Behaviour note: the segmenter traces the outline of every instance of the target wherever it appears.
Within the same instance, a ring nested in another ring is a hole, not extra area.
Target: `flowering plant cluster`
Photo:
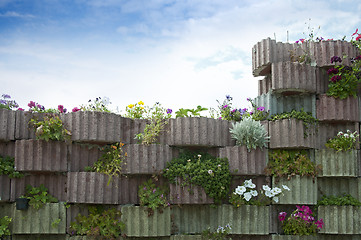
[[[18,108],[19,106],[16,102],[15,100],[10,100],[11,96],[7,94],[2,94],[2,99],[0,99],[0,109],[5,109],[12,110],[14,108]],[[19,108],[18,110],[24,110],[20,108]]]
[[[233,99],[230,95],[226,95],[226,99],[221,104],[217,99],[218,105],[219,103],[218,110],[219,108],[219,113],[217,113],[217,116],[213,116],[213,117],[217,117],[220,119],[234,121],[238,121],[242,120],[243,115],[248,113],[246,108],[242,109],[239,109],[232,107],[232,101]]]
[[[282,189],[278,187],[271,188],[267,185],[263,185],[261,190],[257,191],[256,186],[251,179],[244,181],[243,185],[237,187],[231,195],[229,201],[233,206],[238,207],[245,204],[250,205],[269,205],[273,201],[277,203],[279,202],[279,197],[282,193]],[[284,190],[290,191],[289,187],[285,185],[281,185]]]
[[[200,112],[208,110],[208,109],[203,107],[199,105],[194,109],[188,109],[180,108],[179,110],[175,112],[176,116],[176,118],[181,117],[199,117],[201,116]]]
[[[253,110],[249,113],[254,120],[258,121],[262,121],[267,119],[269,115],[269,111],[265,111],[265,107],[261,106],[258,107],[252,100],[251,98],[247,98],[247,102],[248,101],[251,103]]]
[[[348,129],[346,133],[345,133],[341,131],[333,138],[328,140],[326,144],[324,145],[328,148],[331,148],[335,150],[337,151],[335,152],[346,151],[344,152],[357,148],[358,144],[359,135],[357,131],[353,132],[353,133],[349,130]]]
[[[282,229],[286,235],[313,235],[317,233],[318,229],[322,229],[323,225],[323,219],[317,220],[314,217],[311,209],[307,206],[303,206],[301,207],[297,205],[297,209],[286,219],[287,213],[285,212],[280,212],[278,216],[279,219],[282,223]]]
[[[215,232],[212,232],[210,228],[210,227],[202,232],[202,239],[213,240],[225,240],[227,235],[228,235],[230,230],[232,229],[229,223],[224,227],[219,225]]]
[[[170,206],[170,204],[167,199],[166,192],[168,191],[164,188],[163,188],[156,186],[152,179],[149,179],[149,180],[145,182],[139,186],[138,194],[140,202],[140,206],[144,206],[148,207],[148,215],[152,215],[155,210],[160,207],[165,207]]]
[[[231,176],[229,168],[229,163],[227,158],[216,158],[209,154],[196,152],[182,151],[178,158],[173,159],[167,163],[166,167],[163,171],[163,176],[167,178],[172,183],[177,184],[181,184],[184,186],[189,186],[193,184],[203,187],[203,188],[208,196],[214,199],[215,203],[219,203],[227,197],[231,180]]]
[[[82,105],[80,108],[80,110],[86,111],[90,111],[107,112],[111,112],[108,107],[107,105],[111,104],[111,103],[108,97],[103,97],[103,99],[100,97],[98,97],[94,99],[96,100],[90,100],[88,101],[88,105]],[[79,109],[74,107],[73,112],[79,111]]]
[[[129,104],[126,108],[126,114],[125,116],[129,118],[136,119],[140,119],[144,118],[143,114],[145,113],[144,102],[140,101],[137,103],[133,104]]]

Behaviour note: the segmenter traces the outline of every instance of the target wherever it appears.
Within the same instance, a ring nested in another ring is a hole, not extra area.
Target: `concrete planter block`
[[[336,41],[330,41],[312,42],[308,43],[309,47],[309,52],[312,59],[318,67],[329,67],[335,65],[335,63],[331,63],[331,58],[334,56],[338,56],[342,58],[342,56],[347,55],[347,59],[342,59],[342,65],[351,65],[350,58],[358,56],[358,51],[356,47],[352,45],[352,43],[345,41],[338,40]],[[336,65],[341,64],[337,63]]]
[[[95,112],[87,111],[85,112],[79,111],[64,115],[64,122],[67,129],[71,131],[72,135],[72,140],[80,142],[94,142],[109,143],[118,142],[123,138],[121,129],[122,117],[119,115],[113,113],[103,112]]]
[[[24,195],[26,191],[26,185],[30,185],[33,187],[38,187],[42,184],[47,188],[49,193],[60,201],[66,201],[66,186],[67,176],[60,174],[40,174],[42,175],[34,174],[28,174],[22,178],[15,178],[11,180],[11,201],[15,201],[15,199],[20,197]]]
[[[318,150],[315,150],[315,156],[316,164],[322,164],[322,169],[319,175],[321,177],[358,177],[358,156],[359,154],[357,150],[351,150],[347,152],[337,152],[332,149],[322,149]]]
[[[43,207],[37,210],[31,207],[25,211],[20,210],[16,210],[15,204],[13,204],[14,213],[13,228],[13,234],[66,234],[66,211],[64,203],[46,203]],[[60,219],[59,224],[51,224]]]
[[[279,204],[296,204],[313,205],[317,204],[317,178],[313,179],[312,177],[303,176],[295,175],[297,176],[292,176],[289,180],[285,178],[276,178],[278,179],[272,178],[273,186],[276,186],[282,189],[282,184],[287,186],[292,190],[288,191],[283,191],[284,195],[279,197]]]
[[[310,235],[301,236],[295,235],[272,235],[272,240],[319,240],[324,239],[323,236],[319,235],[314,235],[316,236]]]
[[[262,79],[258,81],[258,95],[262,95],[268,93],[271,89],[271,75],[268,75],[266,76]]]
[[[68,236],[67,240],[103,240],[104,238],[105,237],[97,236]],[[122,240],[125,238],[119,237],[117,238],[111,238],[114,240]],[[127,239],[129,239],[128,237]]]
[[[264,175],[264,170],[267,165],[268,161],[268,149],[261,149],[259,148],[250,150],[249,152],[246,146],[234,146],[232,147],[219,148],[219,155],[218,153],[219,158],[227,158],[229,162],[229,167],[232,175]]]
[[[317,130],[317,141],[316,148],[321,149],[325,148],[325,145],[328,140],[334,137],[341,131],[346,132],[348,129],[352,132],[356,131],[360,134],[359,127],[359,123],[357,122],[348,122],[340,123],[334,122],[336,123],[324,122],[319,122]],[[357,145],[357,149],[361,149],[359,145]]]
[[[69,171],[74,172],[81,172],[85,170],[85,167],[89,166],[93,166],[95,162],[97,162],[100,157],[102,156],[103,152],[100,150],[98,145],[91,145],[85,144],[73,143],[68,147],[69,151],[69,163],[68,165]]]
[[[29,139],[31,140],[17,140],[15,143],[15,166],[18,171],[38,171],[61,172],[67,172],[67,158],[68,156],[67,145],[65,142],[55,141],[35,140]]]
[[[349,194],[353,196],[355,198],[360,199],[361,193],[361,183],[359,178],[339,177],[323,177],[317,179],[318,189],[318,199],[322,199],[320,198],[324,195],[330,196],[329,195],[339,196],[337,195]]]
[[[269,235],[269,206],[259,206],[243,205],[238,208],[236,208],[231,205],[220,205],[215,208],[208,205],[198,205],[200,206],[189,205],[185,206],[177,207],[173,207],[172,212],[174,216],[173,220],[176,227],[177,227],[178,233],[183,234],[192,234],[201,232],[209,227],[213,230],[217,230],[218,226],[223,226],[230,224],[231,227],[230,234],[259,235]]]
[[[16,112],[11,110],[5,109],[0,109],[0,140],[5,141],[10,141],[15,139],[15,131],[16,121],[15,114]]]
[[[303,121],[292,118],[293,119],[286,119],[273,121],[269,121],[269,131],[270,139],[269,148],[272,149],[283,148],[304,149],[315,148],[315,126],[309,125],[307,129]]]
[[[8,142],[0,142],[0,156],[4,157],[6,156],[13,157],[14,159],[15,155],[15,141],[10,141]]]
[[[169,207],[161,209],[161,213],[157,210],[150,216],[148,216],[148,211],[146,207],[134,206],[122,206],[121,209],[122,215],[121,219],[126,225],[124,232],[127,236],[132,237],[152,237],[171,236],[171,211]]]
[[[121,121],[121,130],[122,134],[121,137],[121,141],[126,144],[134,144],[138,143],[136,139],[135,138],[136,135],[140,133],[143,133],[147,123],[147,120],[143,119],[138,119],[122,118]]]
[[[12,240],[40,240],[38,239],[45,240],[67,240],[70,238],[65,234],[31,234],[33,235],[27,234],[28,235],[23,234],[25,235],[14,235],[12,236]]]
[[[360,207],[354,206],[318,206],[318,219],[323,219],[324,223],[324,227],[320,231],[320,233],[333,234],[361,234],[361,211]]]
[[[35,129],[29,125],[29,121],[33,118],[39,120],[43,120],[46,113],[34,113],[27,111],[16,111],[16,120],[15,135],[15,139],[36,139],[35,133]]]
[[[359,122],[359,113],[360,115],[359,108],[358,99],[353,97],[349,97],[345,99],[341,99],[327,96],[326,94],[323,94],[318,97],[318,99],[316,103],[317,107],[317,119],[321,121],[344,121]]]
[[[329,79],[330,79],[329,76],[325,70],[320,68],[316,68],[315,70],[316,74],[316,93],[319,94],[324,94],[327,92],[329,83],[330,82]]]
[[[201,186],[196,185],[186,186],[182,186],[182,185],[178,183],[179,184],[170,184],[170,202],[173,204],[212,204],[214,203],[213,199],[208,196],[205,191]]]
[[[229,121],[222,120],[203,117],[181,117],[174,119],[170,119],[169,145],[180,146],[191,146],[214,147],[220,147],[224,146],[231,145],[232,142],[229,131],[230,125],[231,125]]]
[[[265,107],[265,111],[269,111],[270,115],[278,114],[286,112],[291,112],[292,110],[301,111],[302,109],[306,112],[310,112],[314,118],[316,115],[316,95],[297,95],[283,96],[279,94],[275,94],[270,91],[266,94],[260,95],[254,99],[256,106],[261,106]]]
[[[174,235],[170,237],[170,240],[203,240],[201,235]]]
[[[166,167],[166,163],[172,159],[172,152],[171,148],[167,145],[154,144],[148,145],[134,144],[124,145],[124,154],[126,151],[127,156],[123,166],[123,172],[126,174],[156,174],[162,171]]]
[[[8,176],[4,175],[0,175],[0,202],[6,202],[10,200],[10,192],[11,180]]]
[[[273,63],[271,66],[271,88],[273,92],[280,93],[316,93],[316,68],[304,63],[292,62],[286,62]]]

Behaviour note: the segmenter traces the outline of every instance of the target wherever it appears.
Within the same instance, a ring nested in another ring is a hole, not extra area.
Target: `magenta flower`
[[[323,219],[320,219],[314,223],[316,224],[317,228],[322,229],[322,228],[324,224]]]
[[[358,27],[356,30],[351,36],[353,36],[357,34],[358,34]]]
[[[66,113],[67,109],[62,106],[64,105],[58,105],[58,111],[61,113]]]
[[[339,72],[338,69],[334,68],[330,68],[327,72],[329,75],[332,74],[337,74]]]
[[[353,60],[361,60],[361,55],[360,55],[358,56]]]
[[[23,108],[19,108],[16,110],[23,111],[25,110]]]
[[[76,112],[81,110],[80,109],[76,107],[75,106],[72,110],[72,112]]]
[[[35,107],[36,105],[37,104],[33,101],[31,101],[28,103],[28,107],[31,108]]]
[[[280,212],[278,216],[278,219],[282,222],[285,220],[287,213],[285,212]]]
[[[257,110],[260,111],[264,111],[266,109],[263,107],[258,107]]]
[[[332,63],[340,62],[341,64],[342,60],[341,58],[337,56],[333,56],[331,59],[331,63]]]
[[[227,108],[228,106],[229,105],[224,105],[223,108]]]
[[[340,80],[341,80],[341,76],[337,75],[333,76],[330,80],[330,81],[335,83]]]

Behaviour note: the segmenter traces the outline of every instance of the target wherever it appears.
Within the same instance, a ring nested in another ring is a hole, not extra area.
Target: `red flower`
[[[353,37],[355,35],[358,34],[358,27],[355,32],[355,33],[352,34]]]
[[[360,40],[361,38],[361,34],[358,34],[357,38],[356,36],[356,41]]]

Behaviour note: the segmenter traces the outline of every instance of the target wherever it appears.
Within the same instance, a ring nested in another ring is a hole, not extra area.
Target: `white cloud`
[[[22,18],[33,18],[36,16],[29,14],[23,14],[13,11],[8,11],[4,13],[0,13],[0,17],[7,17]]]

